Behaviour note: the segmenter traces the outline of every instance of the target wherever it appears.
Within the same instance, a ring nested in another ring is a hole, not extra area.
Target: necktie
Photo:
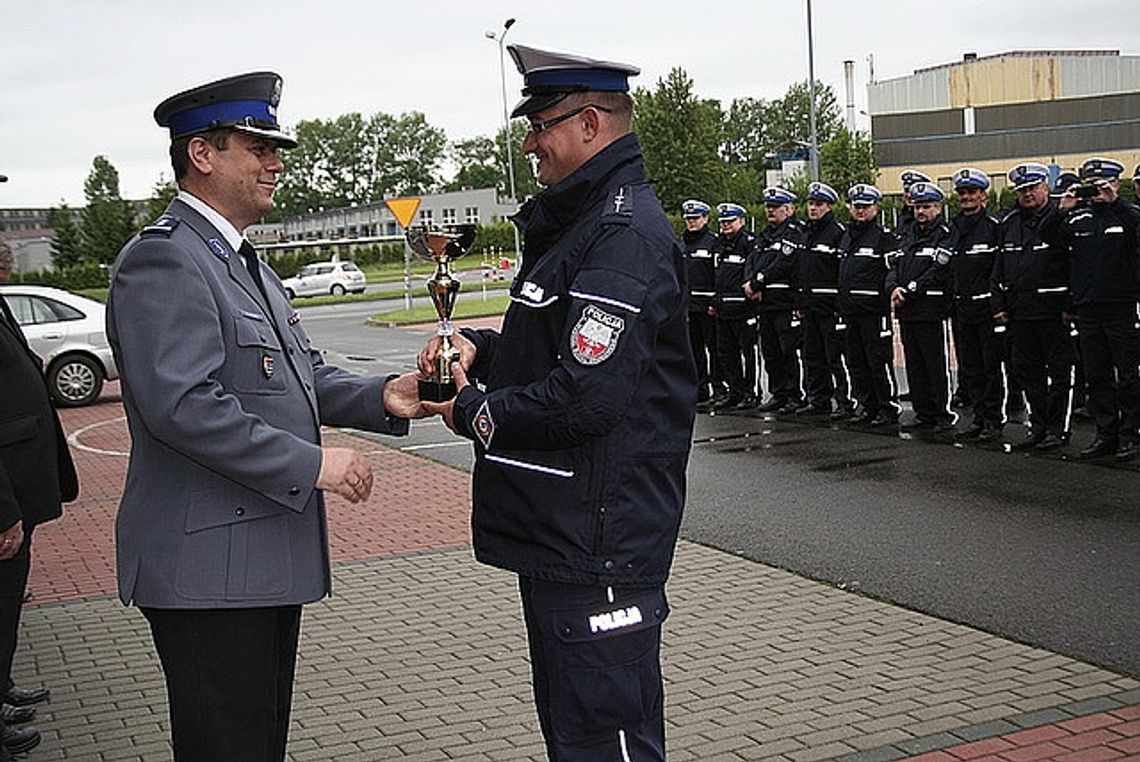
[[[257,257],[256,252],[252,246],[248,241],[243,240],[239,252],[245,261],[246,266],[254,282],[263,298],[267,299],[265,289],[261,275],[259,261]]]

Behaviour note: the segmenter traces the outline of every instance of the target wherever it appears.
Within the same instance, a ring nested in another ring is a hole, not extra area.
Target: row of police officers
[[[1020,163],[1007,172],[1017,203],[996,216],[987,211],[991,179],[980,170],[965,166],[952,177],[960,211],[947,220],[942,189],[919,171],[902,173],[904,208],[893,231],[884,227],[879,214],[880,191],[870,184],[855,184],[846,193],[852,220],[844,225],[835,216],[840,194],[826,183],[811,183],[806,196],[807,219],[796,218],[796,195],[781,187],[767,187],[763,195],[767,226],[757,235],[745,229],[746,208],[734,202],[716,207],[719,236],[709,231],[710,205],[694,198],[682,204],[690,293],[690,336],[700,375],[700,398],[716,410],[756,408],[781,414],[820,415],[876,427],[897,425],[901,412],[895,374],[895,329],[898,325],[914,416],[906,427],[956,433],[983,441],[1001,440],[1012,389],[1027,402],[1028,432],[1013,447],[1048,451],[1068,444],[1074,408],[1086,404],[1097,434],[1079,453],[1086,458],[1134,459],[1140,449],[1140,208],[1119,197],[1123,166],[1115,160],[1096,157],[1083,162],[1079,174],[1063,173],[1052,186],[1048,168],[1039,163]],[[957,363],[959,392],[973,415],[961,432],[951,405],[951,350]],[[1132,177],[1140,197],[1140,165]],[[1074,405],[1075,391],[1088,397]]]

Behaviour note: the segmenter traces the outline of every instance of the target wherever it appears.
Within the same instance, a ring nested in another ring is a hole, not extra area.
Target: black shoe
[[[877,415],[865,409],[864,409],[854,414],[849,418],[849,423],[859,425],[870,425],[877,417]]]
[[[841,407],[830,413],[830,419],[833,421],[841,421],[851,419],[854,415],[854,410],[851,408]]]
[[[879,412],[869,423],[870,426],[875,428],[891,426],[897,426],[899,415],[887,412]]]
[[[11,754],[19,754],[29,751],[39,745],[41,741],[41,734],[32,727],[18,729],[6,728],[0,738],[0,742]]]
[[[1064,441],[1059,437],[1052,433],[1047,433],[1043,439],[1039,443],[1034,446],[1034,449],[1040,451],[1047,451],[1059,448],[1064,445]]]
[[[779,408],[777,412],[783,414],[793,414],[797,412],[802,405],[802,402],[793,400],[786,403],[783,407]]]
[[[1110,455],[1114,455],[1118,449],[1118,441],[1114,438],[1104,438],[1097,436],[1091,444],[1080,451],[1079,456],[1082,459],[1090,459],[1106,457]]]
[[[1034,448],[1044,440],[1047,435],[1043,432],[1037,432],[1031,431],[1019,442],[1015,443],[1011,446],[1013,450],[1025,450]]]
[[[698,390],[697,403],[708,402],[712,397],[711,393],[706,387],[702,387]]]
[[[802,403],[795,412],[800,415],[831,415],[831,410],[830,406],[817,405],[809,402]]]
[[[24,689],[12,686],[7,692],[3,700],[4,703],[17,707],[26,706],[46,701],[50,696],[50,689],[46,688],[42,688]]]
[[[722,398],[717,402],[713,402],[711,406],[713,410],[722,410],[734,408],[743,400],[743,396],[733,395],[729,395]]]
[[[935,422],[933,429],[936,433],[956,432],[956,428],[957,418],[953,416],[946,418],[942,418]]]
[[[779,412],[786,404],[786,402],[774,397],[769,399],[769,401],[758,406],[757,410],[761,412]]]
[[[735,409],[740,410],[749,410],[757,407],[758,401],[753,395],[746,395],[741,401],[736,404]]]
[[[0,721],[5,725],[9,725],[22,724],[31,721],[36,716],[36,709],[33,707],[16,707],[5,703],[0,706]]]
[[[959,435],[963,438],[980,438],[982,434],[986,429],[986,425],[981,420],[975,419],[971,423],[971,425]]]
[[[989,424],[984,426],[978,437],[978,442],[992,442],[1001,438],[1002,434],[1002,426],[995,424]]]
[[[1133,440],[1121,441],[1121,442],[1115,454],[1115,459],[1119,462],[1125,462],[1130,461],[1140,456],[1140,444]]]

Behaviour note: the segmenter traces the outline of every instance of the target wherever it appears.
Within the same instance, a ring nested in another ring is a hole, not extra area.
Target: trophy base
[[[452,381],[442,382],[422,379],[418,381],[418,393],[419,397],[422,401],[439,402],[445,402],[451,400],[456,396],[457,392],[456,384]]]

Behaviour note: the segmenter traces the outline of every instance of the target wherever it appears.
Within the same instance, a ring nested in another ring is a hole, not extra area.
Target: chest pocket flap
[[[273,328],[265,321],[243,316],[239,316],[234,319],[236,344],[241,347],[255,347],[280,351],[281,347]]]

